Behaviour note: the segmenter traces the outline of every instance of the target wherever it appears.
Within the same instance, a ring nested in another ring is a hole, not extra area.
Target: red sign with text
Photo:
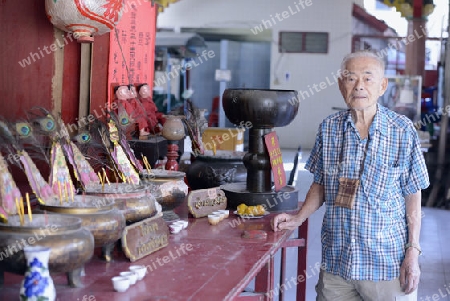
[[[110,46],[108,86],[111,87],[111,83],[122,85],[147,83],[153,90],[154,66],[155,40],[156,32],[156,14],[157,9],[156,5],[152,6],[151,1],[142,1],[124,0],[123,15],[115,30],[110,31]],[[112,91],[109,88],[108,97],[111,100],[114,96],[110,95]]]
[[[281,151],[279,144],[278,138],[275,131],[272,132],[264,136],[265,142],[269,155],[272,171],[275,188],[275,191],[279,191],[286,186],[286,176],[283,164],[282,156]]]

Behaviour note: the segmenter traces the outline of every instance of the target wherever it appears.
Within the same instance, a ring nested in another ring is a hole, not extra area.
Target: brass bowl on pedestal
[[[104,259],[109,262],[112,258],[111,254],[114,248],[115,243],[121,238],[123,230],[126,226],[124,214],[114,206],[114,202],[105,198],[96,196],[76,195],[73,201],[63,202],[62,204],[57,200],[44,204],[40,204],[40,209],[45,211],[78,217],[82,219],[82,226],[90,230],[94,237],[95,247],[102,247],[102,254]]]
[[[68,284],[73,287],[82,287],[81,278],[81,272],[85,263],[91,259],[94,251],[94,238],[91,232],[82,226],[82,222],[80,218],[56,214],[33,214],[31,223],[25,215],[25,221],[23,226],[20,225],[19,216],[10,216],[8,219],[8,224],[0,224],[0,252],[3,257],[0,261],[0,284],[3,286],[4,272],[9,272],[21,275],[25,273],[27,265],[23,249],[27,245],[47,247],[51,249],[49,261],[49,269],[51,273],[67,273]]]
[[[249,138],[248,151],[243,158],[243,162],[247,171],[246,183],[231,183],[222,186],[228,201],[228,207],[234,210],[241,203],[248,205],[264,205],[272,211],[279,211],[296,210],[298,206],[298,191],[295,187],[286,185],[278,191],[272,190],[272,171],[271,160],[265,144],[265,136],[271,134],[274,127],[283,127],[289,125],[297,115],[299,107],[298,91],[292,90],[249,89],[226,89],[222,96],[222,103],[225,114],[229,121],[236,125],[249,124]]]

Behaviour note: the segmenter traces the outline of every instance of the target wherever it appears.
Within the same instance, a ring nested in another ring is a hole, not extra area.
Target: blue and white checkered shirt
[[[373,281],[392,280],[399,277],[399,270],[405,254],[404,247],[407,241],[408,233],[406,217],[405,197],[429,186],[428,174],[421,149],[417,132],[408,118],[378,105],[377,112],[369,130],[369,138],[361,139],[357,131],[349,110],[336,113],[325,119],[320,125],[313,150],[305,168],[314,174],[314,182],[323,185],[326,208],[322,229],[322,261],[326,266],[326,271],[340,276],[348,280],[369,280]],[[360,166],[364,166],[353,210],[334,205],[338,190],[340,177],[358,179]],[[360,164],[364,158],[364,165]]]

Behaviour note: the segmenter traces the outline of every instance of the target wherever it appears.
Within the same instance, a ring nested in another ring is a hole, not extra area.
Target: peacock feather
[[[136,170],[140,173],[143,171],[143,167],[137,159],[134,154],[126,138],[126,136],[125,132],[118,127],[117,130],[118,138],[118,142],[122,147],[125,151],[126,155]],[[110,121],[117,125],[120,122],[117,115],[113,112],[111,111],[109,112],[110,116]]]
[[[25,122],[17,122],[15,125],[16,132],[22,140],[23,139],[30,137],[33,133],[32,128],[29,123]]]
[[[34,194],[40,199],[46,199],[53,196],[51,189],[47,182],[43,178],[41,173],[26,150],[23,144],[19,143],[17,140],[28,138],[29,140],[32,135],[32,130],[28,123],[24,122],[18,122],[14,124],[9,124],[4,121],[0,121],[0,141],[1,139],[3,148],[8,154],[7,160],[9,163],[13,163],[23,170],[27,178],[29,184]],[[16,138],[10,128],[15,128],[17,134],[21,131],[22,135],[16,134]]]
[[[97,184],[100,182],[98,176],[94,171],[92,167],[78,148],[69,138],[67,128],[61,118],[59,116],[58,121],[60,130],[61,129],[60,133],[62,133],[62,139],[60,139],[64,153],[70,164],[72,165],[75,177],[82,185],[84,188],[91,184]],[[84,135],[85,138],[91,135]]]
[[[72,140],[87,160],[94,170],[98,171],[104,168],[108,170],[112,170],[114,174],[119,172],[111,153],[114,149],[114,148],[110,140],[108,129],[104,122],[96,118],[94,121],[80,129],[77,135],[74,136]]]

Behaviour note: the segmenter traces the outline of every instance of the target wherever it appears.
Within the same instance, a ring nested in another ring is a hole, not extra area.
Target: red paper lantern
[[[94,39],[93,35],[100,35],[108,32],[114,28],[119,21],[122,15],[123,0],[46,0],[45,5],[47,16],[51,23],[56,27],[64,31],[72,33],[79,43],[92,43]]]

